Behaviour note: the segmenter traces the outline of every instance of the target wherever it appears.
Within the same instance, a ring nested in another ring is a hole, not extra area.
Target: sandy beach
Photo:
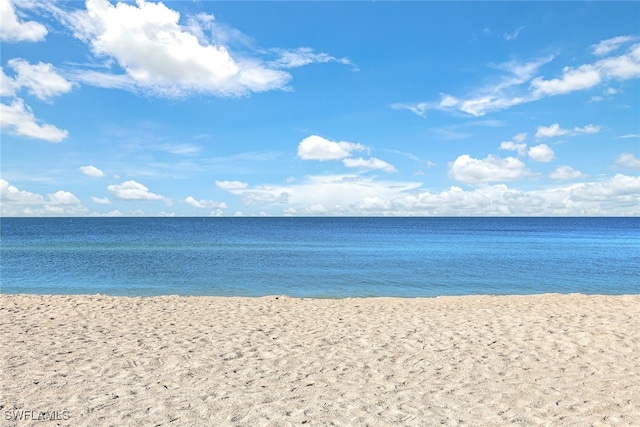
[[[560,425],[579,426],[640,425],[640,296],[553,295],[529,296],[485,296],[414,299],[375,298],[365,299],[299,299],[273,296],[261,298],[169,297],[138,298],[87,296],[0,295],[1,365],[0,425],[141,426],[278,426],[297,425],[388,426],[467,425]]]

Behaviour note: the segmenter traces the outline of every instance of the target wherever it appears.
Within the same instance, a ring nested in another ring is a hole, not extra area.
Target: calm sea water
[[[288,295],[302,297],[396,296],[407,297],[446,295],[562,293],[640,294],[640,218],[37,218],[3,218],[1,222],[0,265],[1,293],[96,294],[149,296],[166,294],[240,296]]]

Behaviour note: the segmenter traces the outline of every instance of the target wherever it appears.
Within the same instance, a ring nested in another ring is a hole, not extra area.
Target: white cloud
[[[279,56],[276,60],[271,62],[270,64],[278,68],[293,68],[315,63],[321,63],[336,62],[345,65],[350,65],[357,69],[348,58],[337,58],[326,53],[317,53],[312,49],[307,47],[303,47],[292,50],[278,49],[273,49],[271,50]]]
[[[483,159],[475,159],[466,154],[458,157],[454,162],[449,165],[449,175],[455,180],[469,184],[478,184],[494,182],[518,180],[531,174],[530,173],[523,162],[516,158],[512,157],[502,158],[490,155]]]
[[[116,84],[131,85],[157,95],[172,97],[189,95],[195,93],[204,93],[221,96],[237,96],[250,93],[284,88],[291,78],[288,73],[268,67],[256,59],[234,58],[225,46],[206,42],[192,30],[199,23],[192,20],[187,28],[179,24],[180,14],[161,3],[150,3],[143,0],[138,0],[136,6],[122,2],[112,5],[106,0],[86,0],[86,9],[67,15],[67,22],[72,27],[76,37],[88,43],[96,56],[116,60],[129,80],[115,79]],[[92,73],[89,80],[101,80],[103,75]],[[109,80],[107,84],[113,84],[115,80]],[[209,14],[208,19],[215,19]]]
[[[435,107],[425,102],[415,103],[417,104],[395,103],[390,106],[394,109],[399,110],[405,109],[423,117],[425,116],[427,111],[431,109],[435,109]]]
[[[627,134],[617,137],[620,138],[624,139],[631,138],[640,138],[640,134]]]
[[[68,132],[49,124],[39,124],[30,108],[20,99],[14,99],[10,105],[0,103],[0,117],[2,129],[7,128],[11,132],[17,135],[29,137],[55,143],[60,142],[68,136]]]
[[[78,69],[68,70],[68,75],[73,78],[73,80],[86,85],[94,86],[109,89],[118,89],[130,91],[135,91],[136,87],[136,82],[126,74],[120,74],[116,75],[111,73],[92,70]]]
[[[520,33],[523,29],[524,27],[522,26],[509,33],[505,33],[504,35],[504,39],[508,41],[516,40]]]
[[[568,93],[573,91],[589,89],[603,82],[611,80],[626,80],[640,77],[640,44],[636,44],[630,48],[626,53],[615,57],[604,58],[592,64],[584,64],[575,68],[569,67],[565,67],[561,77],[548,80],[538,77],[531,81],[530,89],[535,97],[549,96]]]
[[[632,201],[636,203],[640,207],[640,176],[635,177],[618,174],[613,177],[609,178],[602,181],[583,184],[571,190],[570,198],[575,201],[595,201],[611,203],[615,202]]]
[[[17,88],[16,88],[14,80],[8,76],[4,73],[4,69],[0,66],[0,96],[5,97],[11,97],[15,96]]]
[[[608,58],[598,61],[596,64],[604,78],[619,80],[625,80],[640,77],[640,43],[631,47],[628,53],[615,57]]]
[[[122,216],[122,213],[118,210],[114,210],[104,213],[91,212],[90,216],[95,217],[118,217]]]
[[[616,159],[615,164],[616,166],[628,168],[640,168],[640,158],[636,157],[634,153],[623,153]]]
[[[7,216],[35,216],[58,215],[83,215],[88,212],[77,197],[71,193],[66,191],[59,191],[49,194],[45,197],[39,194],[21,190],[14,186],[4,179],[0,178],[0,215]]]
[[[131,201],[134,200],[163,200],[167,205],[171,205],[171,200],[161,195],[150,192],[146,186],[135,181],[131,180],[115,185],[109,185],[107,188],[110,193],[115,197],[121,200]]]
[[[594,55],[601,56],[606,55],[618,49],[622,45],[631,41],[637,40],[637,36],[619,36],[604,40],[598,43],[591,46]]]
[[[109,204],[111,204],[111,201],[106,197],[102,198],[92,197],[91,198],[94,203],[106,205]]]
[[[193,207],[202,209],[206,208],[213,209],[224,209],[228,206],[223,202],[219,202],[211,200],[203,200],[205,199],[197,200],[192,197],[193,196],[189,196],[183,201],[189,205]]]
[[[622,55],[603,58],[593,63],[580,65],[576,67],[564,67],[561,76],[549,79],[537,75],[539,68],[552,60],[552,56],[529,62],[521,63],[512,61],[492,67],[505,72],[504,76],[493,79],[498,82],[479,88],[463,96],[454,96],[446,93],[440,94],[440,102],[394,103],[391,108],[408,110],[424,117],[429,110],[436,110],[461,112],[475,116],[482,116],[488,113],[506,109],[524,103],[535,101],[545,97],[569,93],[574,91],[590,89],[603,83],[640,78],[640,44],[631,45]],[[612,52],[617,41],[601,44],[597,51],[603,54]]]
[[[444,93],[440,94],[440,101],[431,103],[422,102],[414,104],[395,103],[391,106],[396,109],[406,109],[424,117],[428,110],[459,111],[475,116],[482,116],[490,112],[498,111],[533,100],[531,94],[519,94],[515,92],[517,88],[530,80],[537,72],[540,67],[551,61],[554,57],[551,56],[527,62],[510,61],[505,63],[491,66],[502,72],[502,76],[495,79],[497,82],[480,88],[463,97],[457,97]]]
[[[513,151],[517,151],[519,155],[524,155],[526,151],[527,145],[524,141],[525,141],[528,133],[519,133],[513,137],[511,141],[503,141],[500,145],[500,149],[504,150]]]
[[[45,26],[37,22],[31,21],[21,21],[16,14],[14,6],[10,0],[0,0],[0,40],[7,42],[17,42],[24,41],[35,42],[44,40],[48,32]]]
[[[559,123],[555,123],[547,127],[543,126],[539,126],[535,135],[536,138],[548,138],[567,135],[574,136],[582,134],[594,134],[599,132],[602,127],[591,124],[587,125],[583,127],[576,127],[572,130],[566,129],[560,127]]]
[[[352,168],[358,168],[372,170],[381,170],[387,172],[392,172],[396,171],[394,166],[382,160],[375,158],[364,159],[360,157],[361,158],[346,158],[342,160],[343,164],[347,167]]]
[[[577,68],[565,67],[561,78],[546,80],[540,77],[534,78],[531,82],[531,89],[535,97],[540,97],[568,93],[574,91],[592,88],[597,85],[602,81],[602,76],[598,68],[590,64],[586,64]]]
[[[627,177],[622,175],[595,182],[586,182],[535,190],[525,191],[509,188],[506,184],[486,185],[467,191],[456,186],[437,192],[419,190],[420,183],[389,181],[382,181],[354,175],[307,176],[302,183],[285,186],[261,185],[231,191],[242,199],[246,205],[257,205],[259,210],[280,208],[283,215],[321,215],[330,216],[353,215],[406,215],[429,216],[474,215],[564,216],[597,215],[640,215],[640,209],[640,177]],[[274,202],[282,192],[290,195],[285,201]]]
[[[518,133],[520,134],[516,134],[513,138],[513,142],[514,141],[517,143],[521,143],[526,140],[527,136],[527,133]]]
[[[218,188],[229,191],[234,190],[239,190],[244,189],[248,187],[248,183],[243,182],[239,181],[220,181],[216,180],[215,183]]]
[[[510,189],[504,184],[490,186],[485,186],[469,191],[465,191],[458,187],[454,186],[447,190],[437,193],[432,193],[427,191],[409,195],[394,201],[395,209],[406,210],[413,215],[441,216],[460,215],[464,216],[473,215],[490,215],[494,216],[511,215],[538,215],[543,209],[544,201],[541,197]]]
[[[73,84],[57,73],[51,64],[39,62],[38,64],[31,64],[20,58],[13,58],[8,61],[8,65],[17,73],[13,81],[13,86],[16,90],[23,87],[27,88],[30,93],[41,100],[48,100],[54,97],[68,92],[72,90]]]
[[[555,156],[554,152],[548,145],[544,144],[539,145],[530,147],[528,151],[528,156],[536,161],[541,162],[548,162],[552,160]]]
[[[299,144],[297,153],[300,158],[304,160],[318,160],[322,161],[331,160],[339,160],[350,156],[353,151],[367,151],[367,147],[361,144],[341,141],[335,142],[316,135],[312,135],[303,139]]]
[[[512,141],[503,141],[500,145],[500,149],[511,151],[517,151],[519,155],[523,155],[526,151],[527,145],[526,143],[516,143]]]
[[[261,185],[239,189],[229,189],[231,193],[240,197],[246,205],[277,205],[287,209],[294,208],[298,214],[310,214],[311,207],[321,205],[325,207],[329,215],[340,215],[348,212],[349,206],[358,202],[361,198],[378,196],[387,197],[417,188],[421,185],[415,182],[385,181],[377,181],[370,177],[354,175],[322,175],[320,176],[307,176],[303,181],[285,185]],[[289,215],[294,211],[288,210]]]
[[[335,142],[316,135],[312,135],[305,138],[299,143],[297,153],[298,157],[304,160],[317,160],[321,161],[334,160],[342,160],[344,166],[350,168],[356,168],[368,170],[381,170],[387,172],[392,172],[396,171],[395,167],[387,162],[374,157],[366,159],[361,157],[355,158],[350,157],[354,151],[369,151],[368,147],[358,143],[347,142],[343,141]]]
[[[57,191],[57,192],[49,195],[49,199],[51,203],[58,205],[76,205],[80,204],[80,200],[76,196],[69,192],[65,191]]]
[[[4,179],[0,178],[0,199],[3,205],[6,203],[13,204],[44,204],[44,199],[41,195],[21,190],[14,186]]]
[[[90,165],[86,166],[83,166],[78,169],[84,174],[91,177],[95,177],[97,178],[104,177],[105,175],[102,170],[99,169],[94,166]]]
[[[197,145],[185,143],[178,144],[164,144],[158,147],[160,149],[169,153],[174,154],[189,156],[196,155],[202,151],[202,147]]]
[[[585,178],[586,175],[579,171],[574,169],[569,166],[558,166],[554,171],[550,173],[549,177],[558,180],[563,181],[581,178]]]
[[[569,130],[560,128],[559,123],[555,123],[547,127],[543,126],[539,126],[535,135],[536,138],[547,138],[560,136],[569,134]]]
[[[591,134],[598,133],[601,129],[603,127],[590,124],[581,128],[579,127],[575,127],[573,131],[574,131],[575,134]]]

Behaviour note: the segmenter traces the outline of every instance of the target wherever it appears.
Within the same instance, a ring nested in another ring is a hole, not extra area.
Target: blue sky
[[[467,215],[496,216],[640,215],[640,2],[216,2],[212,1],[146,2],[0,0],[1,28],[1,215],[6,216],[146,216]]]

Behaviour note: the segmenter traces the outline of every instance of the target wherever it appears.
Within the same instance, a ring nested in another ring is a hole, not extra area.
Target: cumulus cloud
[[[559,123],[555,123],[547,127],[543,126],[539,126],[535,135],[536,138],[547,138],[565,135],[569,133],[569,130],[560,128]]]
[[[91,212],[90,216],[95,217],[119,217],[123,215],[119,210],[114,210],[104,213]]]
[[[49,194],[45,196],[27,191],[21,190],[14,186],[4,179],[0,178],[0,214],[6,216],[35,216],[58,215],[82,215],[88,212],[77,197],[73,194],[62,190]]]
[[[505,184],[483,185],[471,190],[465,190],[456,186],[437,192],[421,190],[420,183],[392,181],[378,181],[367,177],[351,175],[307,176],[302,182],[284,186],[264,184],[230,191],[249,206],[256,205],[263,209],[280,207],[283,215],[374,215],[378,216],[399,215],[437,216],[466,215],[512,215],[529,216],[534,215],[557,216],[592,215],[640,215],[640,193],[638,189],[640,178],[621,175],[594,182],[586,182],[526,191],[510,188]],[[283,193],[289,194],[286,201],[273,202]]]
[[[127,201],[140,200],[140,201],[147,200],[163,200],[169,206],[172,201],[164,196],[153,193],[145,186],[133,180],[129,180],[120,184],[110,185],[107,188],[112,195],[118,199]]]
[[[317,160],[321,161],[332,160],[339,160],[350,156],[353,151],[367,151],[367,147],[362,144],[342,141],[335,142],[316,135],[312,135],[303,139],[298,146],[298,157],[304,160]]]
[[[528,155],[534,160],[540,162],[548,162],[552,160],[555,156],[554,152],[548,145],[544,144],[539,145],[530,147],[528,151]]]
[[[288,73],[267,66],[258,60],[233,57],[224,45],[208,43],[194,33],[193,28],[198,22],[192,21],[189,26],[180,25],[180,14],[161,3],[151,3],[140,0],[134,5],[121,2],[113,5],[106,0],[86,0],[86,9],[67,15],[67,21],[73,30],[76,37],[88,44],[96,56],[115,60],[124,71],[127,80],[120,79],[116,82],[145,90],[156,95],[172,97],[201,93],[223,96],[235,96],[281,88],[285,87],[291,77]],[[101,76],[93,72],[90,79],[100,82]],[[207,15],[207,19],[214,20],[213,15]],[[108,80],[107,84],[113,84],[113,80]]]
[[[615,165],[619,167],[630,168],[636,168],[640,169],[640,158],[636,157],[634,153],[623,153],[615,160]]]
[[[550,173],[549,177],[558,180],[563,181],[581,178],[585,178],[587,176],[581,172],[570,167],[571,166],[560,166]]]
[[[50,201],[55,204],[62,205],[71,205],[80,204],[79,200],[76,196],[69,192],[65,191],[58,191],[50,195],[49,194]]]
[[[0,199],[3,203],[16,204],[40,204],[44,203],[44,199],[41,195],[21,190],[14,186],[4,179],[0,178]]]
[[[73,84],[57,73],[52,65],[48,63],[31,64],[20,58],[13,58],[8,61],[8,65],[15,71],[16,75],[11,84],[14,90],[21,88],[27,88],[29,93],[35,96],[39,99],[45,101],[68,92],[72,90]],[[9,78],[5,76],[3,79]]]
[[[0,40],[7,42],[18,42],[22,41],[35,42],[44,40],[48,32],[45,26],[37,22],[31,21],[21,21],[18,17],[14,5],[11,0],[0,0]]]
[[[207,208],[210,209],[224,209],[228,206],[223,202],[219,202],[211,200],[207,200],[201,199],[202,200],[197,200],[191,196],[189,196],[183,201],[189,205],[196,208],[203,209]]]
[[[591,134],[598,133],[602,127],[591,124],[587,125],[583,127],[576,127],[572,130],[566,129],[560,127],[559,123],[555,123],[547,127],[545,126],[539,126],[535,135],[536,138],[548,138],[566,135],[574,136],[582,134]]]
[[[574,133],[577,134],[591,134],[598,133],[601,129],[603,127],[590,124],[581,128],[579,127],[575,127],[574,129]]]
[[[94,166],[90,165],[86,166],[83,166],[78,169],[84,174],[91,177],[95,177],[97,178],[104,177],[105,175],[102,170],[99,169]]]
[[[343,164],[347,167],[352,168],[357,168],[371,170],[381,170],[387,172],[392,172],[396,171],[394,166],[386,162],[376,158],[365,159],[361,158],[346,158],[342,160]]]
[[[298,157],[304,160],[316,160],[320,161],[335,160],[341,160],[344,166],[350,168],[357,168],[363,170],[381,170],[387,172],[392,172],[396,171],[394,166],[380,159],[373,157],[367,159],[360,157],[356,158],[350,157],[355,151],[359,152],[364,151],[368,152],[369,148],[362,144],[342,141],[336,142],[316,135],[312,135],[299,142],[297,153]]]
[[[591,64],[587,64],[576,68],[566,67],[563,70],[563,74],[561,78],[557,78],[546,80],[540,77],[535,78],[531,82],[531,86],[533,93],[536,97],[541,97],[551,95],[555,95],[567,93],[579,90],[588,89],[597,85],[602,81],[602,76],[598,68]]]
[[[525,153],[527,145],[526,143],[517,143],[513,141],[503,141],[500,145],[500,149],[506,150],[509,151],[517,151],[519,155],[523,155]]]
[[[513,137],[511,141],[503,141],[500,145],[500,149],[510,151],[517,151],[519,155],[524,155],[526,151],[527,144],[525,142],[527,135],[527,133],[519,133]]]
[[[287,214],[292,214],[294,209],[297,214],[309,214],[312,206],[325,206],[328,215],[341,215],[347,212],[349,206],[355,203],[363,197],[374,196],[388,197],[392,195],[418,188],[421,184],[416,182],[382,181],[377,181],[370,177],[354,175],[320,175],[318,176],[307,176],[303,181],[292,183],[288,185],[271,185],[267,184],[228,190],[233,194],[240,197],[246,205],[262,205],[260,204],[283,206],[283,209],[289,209]]]
[[[466,154],[458,157],[454,162],[449,165],[449,173],[450,177],[458,181],[470,184],[478,184],[494,182],[518,180],[531,174],[522,161],[513,157],[501,158],[496,156],[490,155],[483,159],[475,159]]]
[[[91,198],[94,203],[106,205],[107,204],[111,204],[111,201],[106,197],[102,198],[92,197]]]
[[[571,190],[571,199],[575,201],[598,201],[611,203],[617,201],[633,201],[636,203],[640,202],[640,176],[633,177],[620,174],[616,174],[614,177],[608,178],[602,181],[583,184]]]
[[[0,103],[0,118],[2,128],[16,135],[39,139],[54,143],[60,142],[68,137],[68,131],[60,129],[53,125],[44,123],[40,124],[29,107],[25,105],[21,99],[15,98],[11,104]]]
[[[8,103],[0,103],[0,123],[2,128],[13,134],[53,142],[60,142],[68,137],[68,132],[50,124],[43,123],[35,117],[30,107],[20,98],[16,97],[18,91],[22,88],[26,88],[30,94],[46,102],[54,97],[72,90],[73,84],[65,79],[56,72],[51,64],[40,63],[36,64],[31,64],[20,58],[13,58],[8,61],[8,65],[15,71],[14,79],[5,74],[4,69],[0,68],[0,96],[14,98]]]
[[[8,76],[4,73],[4,69],[0,66],[0,96],[5,97],[11,97],[15,96],[16,92],[16,88],[14,80]]]

